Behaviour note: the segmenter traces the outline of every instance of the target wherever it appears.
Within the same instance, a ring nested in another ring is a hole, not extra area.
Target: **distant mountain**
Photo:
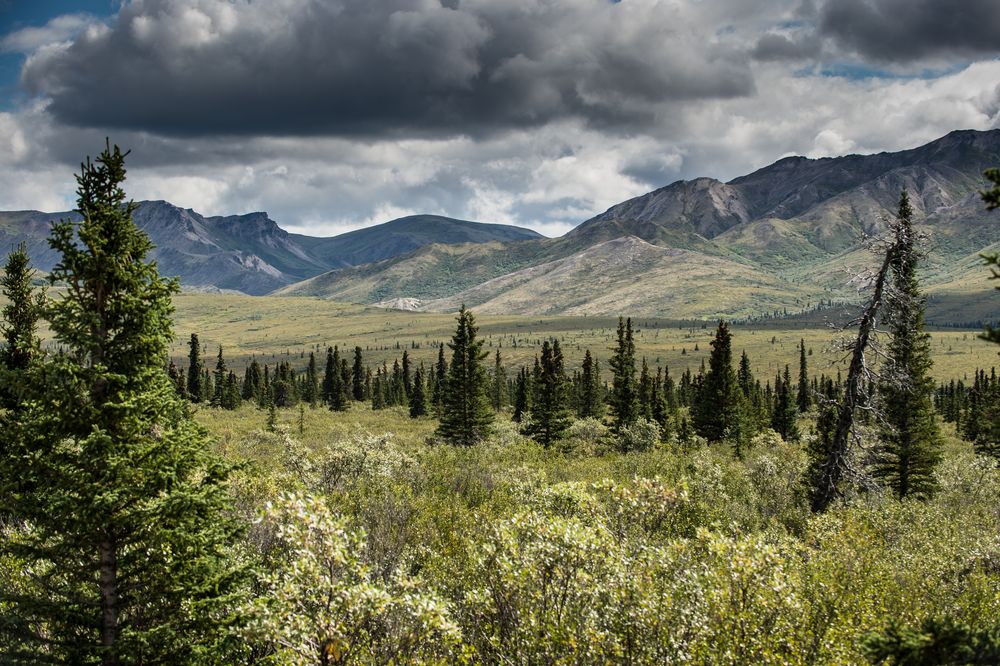
[[[432,243],[455,244],[529,240],[543,238],[537,232],[521,227],[473,222],[432,215],[413,215],[328,238],[316,239],[303,236],[295,236],[309,246],[311,252],[329,266],[344,267],[370,263],[408,253]]]
[[[581,224],[561,238],[444,247],[432,244],[384,261],[329,272],[283,289],[278,293],[309,295],[438,311],[452,310],[462,302],[484,312],[621,314],[697,317],[730,316],[801,310],[822,301],[855,297],[845,269],[860,267],[871,260],[861,245],[862,234],[877,234],[895,213],[901,188],[909,189],[918,229],[929,238],[922,277],[931,297],[931,320],[938,305],[947,302],[948,321],[959,315],[975,319],[949,295],[969,280],[982,292],[989,288],[975,254],[1000,242],[1000,215],[987,213],[977,192],[986,185],[981,172],[1000,163],[1000,129],[984,132],[957,131],[919,148],[898,152],[816,159],[789,157],[727,183],[709,178],[679,181],[617,205]]]
[[[163,201],[144,201],[139,203],[134,215],[135,223],[146,232],[156,246],[153,255],[162,274],[178,276],[186,288],[239,291],[254,295],[264,294],[335,268],[390,258],[432,244],[507,241],[542,238],[536,232],[518,227],[478,223],[437,216],[411,216],[331,238],[318,238],[288,233],[262,212],[241,215],[206,217]],[[80,219],[77,213],[43,213],[36,211],[0,212],[0,248],[11,247],[22,241],[26,242],[34,265],[42,271],[49,271],[59,259],[46,242],[52,222],[61,219]]]

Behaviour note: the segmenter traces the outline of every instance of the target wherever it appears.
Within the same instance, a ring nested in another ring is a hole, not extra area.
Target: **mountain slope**
[[[145,201],[139,203],[134,215],[135,223],[148,234],[156,247],[152,254],[162,274],[179,276],[186,288],[235,290],[254,295],[264,294],[335,268],[351,266],[393,257],[433,243],[456,243],[529,240],[543,238],[536,232],[519,227],[485,224],[436,216],[411,216],[331,238],[318,238],[288,233],[262,212],[241,215],[205,217],[192,210],[180,208],[164,201]],[[52,221],[66,218],[79,220],[77,213],[44,213],[36,211],[0,212],[0,247],[12,247],[22,241],[26,243],[34,265],[41,271],[49,271],[59,259],[46,243]]]
[[[423,309],[450,310],[462,302],[488,312],[618,314],[632,307],[636,313],[669,316],[733,316],[804,307],[821,299],[854,297],[844,266],[858,268],[871,260],[861,244],[864,235],[878,234],[895,212],[901,188],[909,189],[918,228],[929,239],[923,279],[942,302],[944,290],[964,279],[984,281],[982,271],[967,260],[977,252],[1000,241],[1000,222],[987,213],[976,192],[984,185],[982,170],[1000,163],[1000,129],[986,132],[956,131],[929,144],[903,152],[816,159],[789,157],[726,184],[708,177],[676,182],[610,208],[557,239],[485,246],[428,246],[398,257],[348,270],[335,271],[283,289],[282,294],[306,294],[371,303],[396,303]],[[623,251],[629,260],[623,264],[611,251]],[[666,248],[683,253],[656,253]],[[629,238],[625,244],[607,243]]]
[[[421,247],[435,243],[454,244],[530,240],[544,238],[537,232],[521,227],[473,222],[433,215],[416,215],[396,219],[379,225],[361,229],[324,239],[313,239],[303,236],[297,237],[310,248],[312,255],[332,267],[354,266],[378,261],[411,252]]]

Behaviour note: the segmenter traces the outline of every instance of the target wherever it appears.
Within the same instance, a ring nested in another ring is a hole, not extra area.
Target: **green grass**
[[[253,355],[266,364],[288,359],[301,366],[310,350],[325,354],[326,346],[338,345],[343,350],[361,346],[367,363],[373,365],[399,358],[405,348],[417,364],[434,362],[439,344],[449,340],[455,325],[454,315],[395,311],[302,297],[259,297],[211,294],[182,294],[176,298],[175,341],[171,353],[176,363],[185,368],[189,335],[196,332],[211,358],[221,344],[231,367],[241,368]],[[546,337],[559,337],[570,369],[578,367],[587,348],[601,361],[605,376],[618,321],[611,317],[549,317],[486,315],[476,317],[488,351],[500,348],[505,365],[515,368],[532,362]],[[844,354],[836,349],[835,340],[840,335],[814,318],[810,323],[767,322],[733,326],[735,355],[745,349],[753,362],[755,374],[763,381],[773,378],[788,363],[797,371],[799,339],[813,352],[808,358],[811,372],[833,374],[845,367]],[[709,352],[715,322],[681,322],[640,317],[634,319],[638,357],[646,357],[651,366],[666,365],[676,378],[687,368],[696,373]],[[977,338],[978,330],[943,329],[932,331],[933,374],[937,381],[970,377],[976,368],[997,365],[997,348]]]

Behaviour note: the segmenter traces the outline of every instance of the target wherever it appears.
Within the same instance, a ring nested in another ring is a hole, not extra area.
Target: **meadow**
[[[762,431],[739,457],[726,442],[711,444],[696,436],[683,441],[675,435],[626,452],[602,420],[574,420],[564,438],[547,448],[526,437],[507,411],[497,415],[490,437],[471,448],[445,445],[435,435],[436,417],[410,418],[403,407],[373,411],[368,403],[353,403],[343,412],[309,406],[279,410],[272,425],[267,410],[247,404],[232,412],[195,404],[195,418],[209,431],[215,452],[240,466],[231,487],[253,551],[266,562],[263,596],[255,610],[269,618],[245,636],[271,648],[277,663],[316,663],[278,645],[284,640],[306,655],[325,649],[312,637],[333,635],[342,663],[699,664],[882,664],[879,645],[930,642],[937,626],[965,637],[988,634],[1000,610],[1000,470],[995,459],[980,456],[945,423],[943,459],[935,474],[940,491],[929,500],[895,500],[862,471],[878,447],[871,424],[858,427],[864,441],[852,454],[856,469],[841,501],[823,515],[810,513],[806,478],[810,447],[816,440],[816,408],[799,417],[800,441],[784,441],[771,430]],[[453,316],[381,310],[309,299],[184,295],[176,299],[178,331],[196,330],[210,350],[222,343],[228,359],[278,361],[334,345],[364,348],[367,363],[391,361],[406,349],[417,362],[430,362],[454,328]],[[478,319],[487,350],[501,348],[508,368],[531,361],[546,336],[562,340],[572,367],[589,347],[605,364],[617,321],[611,318],[483,317]],[[796,368],[799,340],[805,340],[811,372],[834,374],[842,359],[831,328],[774,321],[733,326],[733,351],[746,349],[763,381],[788,363]],[[700,367],[715,329],[711,322],[677,322],[637,319],[637,355],[677,373]],[[932,330],[935,379],[963,378],[994,363],[997,351],[973,330]],[[314,611],[328,594],[354,601],[339,614]],[[365,607],[361,590],[376,590],[387,606]],[[175,359],[184,362],[184,337],[175,342]],[[370,614],[356,618],[358,604]]]
[[[179,367],[186,367],[190,333],[198,333],[207,363],[222,345],[228,365],[241,370],[254,357],[267,364],[288,360],[296,367],[302,367],[310,350],[321,360],[327,348],[336,345],[343,351],[362,347],[366,364],[373,366],[399,358],[405,348],[416,365],[436,361],[439,344],[447,342],[454,331],[455,315],[391,310],[306,297],[255,297],[239,295],[184,293],[174,298],[176,310],[171,358]],[[847,309],[838,307],[802,322],[795,318],[733,324],[734,354],[747,351],[756,376],[766,382],[788,365],[796,370],[800,339],[807,345],[811,373],[833,375],[846,366],[839,342],[853,332],[839,328]],[[604,366],[613,348],[617,317],[553,317],[477,315],[477,322],[488,352],[500,349],[505,367],[515,368],[531,364],[546,338],[559,338],[570,370],[579,367],[587,348]],[[676,378],[689,368],[695,374],[708,356],[716,322],[644,318],[635,318],[637,356],[646,358],[651,367],[665,364]],[[979,338],[980,329],[931,328],[935,381],[968,380],[977,368],[989,368],[997,364],[997,349]]]

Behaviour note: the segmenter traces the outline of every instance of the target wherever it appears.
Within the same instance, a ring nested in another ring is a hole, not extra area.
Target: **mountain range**
[[[164,201],[143,201],[138,203],[132,218],[150,237],[156,247],[152,254],[162,274],[178,276],[185,288],[205,290],[231,290],[258,296],[329,270],[390,258],[410,252],[431,243],[474,243],[538,239],[543,237],[531,230],[514,226],[479,223],[432,215],[409,216],[333,237],[320,238],[288,233],[262,211],[241,215],[205,217],[190,209],[181,208]],[[35,267],[42,271],[49,271],[59,259],[46,242],[52,222],[62,219],[79,220],[76,212],[46,213],[35,211],[0,212],[0,247],[11,247],[22,241],[26,243]]]
[[[873,261],[862,238],[880,233],[897,210],[901,189],[908,189],[917,227],[926,237],[922,277],[934,314],[949,310],[946,320],[968,322],[995,317],[996,303],[971,297],[990,289],[978,255],[1000,243],[1000,216],[987,212],[978,193],[986,184],[982,171],[1000,163],[1000,130],[956,131],[926,145],[901,152],[816,159],[789,157],[727,183],[708,178],[679,181],[619,204],[577,226],[562,238],[472,245],[427,245],[413,252],[378,262],[330,271],[278,291],[282,294],[308,295],[432,311],[452,311],[462,302],[484,313],[595,315],[629,314],[674,317],[741,317],[804,311],[825,303],[857,300],[857,286],[850,278]]]
[[[251,294],[303,295],[417,310],[452,311],[462,302],[484,313],[655,316],[686,318],[737,317],[804,311],[823,304],[857,299],[857,284],[849,278],[873,261],[862,238],[880,233],[896,211],[901,190],[908,189],[918,229],[927,238],[921,279],[929,295],[930,320],[966,322],[995,318],[996,304],[983,295],[990,287],[978,253],[1000,248],[1000,215],[989,214],[980,200],[984,169],[1000,164],[1000,131],[959,130],[920,147],[899,152],[814,159],[791,156],[727,183],[707,177],[679,181],[616,205],[586,221],[562,237],[550,239],[520,227],[486,224],[429,215],[410,216],[326,239],[286,233],[264,213],[209,218],[162,201],[140,202],[134,219],[153,239],[161,272],[178,276],[188,288],[236,290]],[[48,270],[56,260],[44,241],[51,221],[72,213],[0,212],[0,242],[7,245],[26,240],[37,268]]]

